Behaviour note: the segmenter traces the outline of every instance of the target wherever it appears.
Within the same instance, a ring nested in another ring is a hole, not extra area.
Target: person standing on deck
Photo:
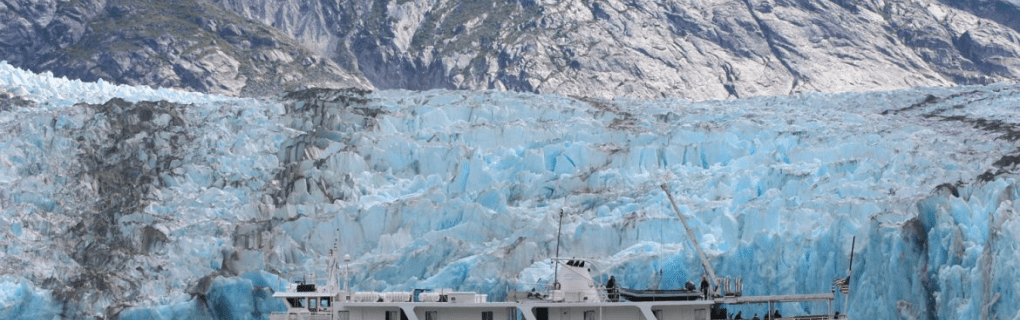
[[[708,299],[709,297],[708,293],[710,288],[709,282],[708,281],[706,275],[702,275],[702,279],[700,289],[702,293],[702,298],[704,299]]]

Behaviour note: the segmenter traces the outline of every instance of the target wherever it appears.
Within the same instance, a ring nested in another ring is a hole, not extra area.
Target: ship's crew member
[[[760,319],[757,315],[756,313],[755,313],[751,320],[760,320]]]
[[[685,289],[688,291],[692,291],[696,290],[696,288],[695,284],[691,281],[687,281],[685,285]]]
[[[772,319],[777,319],[782,318],[781,314],[780,314],[778,310],[779,309],[775,310],[772,316]]]
[[[615,283],[615,277],[611,275],[608,281],[606,286],[608,295],[610,300],[614,302],[619,301],[619,295],[617,287]]]
[[[702,292],[703,299],[708,299],[708,292],[710,288],[709,283],[706,276],[702,274],[702,279],[700,289]]]

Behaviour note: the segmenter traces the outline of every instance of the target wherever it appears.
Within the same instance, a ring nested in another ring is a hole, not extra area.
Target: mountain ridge
[[[189,0],[169,2],[152,1],[86,0],[69,2],[43,1],[29,6],[40,10],[17,10],[33,2],[5,0],[0,10],[0,16],[6,17],[0,28],[6,39],[0,40],[0,51],[11,64],[38,72],[49,71],[56,75],[88,81],[101,79],[120,84],[181,88],[201,92],[239,96],[262,96],[314,86],[337,86],[371,88],[370,84],[344,70],[333,62],[318,55],[273,28],[248,21],[202,1]]]
[[[270,95],[274,92],[316,86],[422,90],[433,89],[500,90],[596,97],[719,99],[811,92],[877,91],[917,87],[1015,82],[1020,76],[1020,8],[1008,1],[893,0],[889,1],[849,0],[813,2],[784,0],[670,1],[478,1],[464,2],[440,0],[345,1],[309,0],[198,0],[175,2],[176,8],[199,8],[184,10],[152,10],[168,6],[147,1],[82,0],[74,2],[3,0],[0,15],[7,18],[0,28],[0,52],[14,66],[87,80],[103,79],[117,83],[185,88],[197,91],[238,95]],[[166,25],[144,20],[169,20],[185,31],[173,32]],[[135,16],[136,23],[118,24],[116,16]],[[173,51],[197,50],[207,53],[185,56]]]

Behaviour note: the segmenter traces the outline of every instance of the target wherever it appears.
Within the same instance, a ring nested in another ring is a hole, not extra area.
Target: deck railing
[[[275,312],[270,314],[269,319],[272,320],[340,320],[333,318],[332,314],[326,313],[291,313],[289,314],[285,312]]]

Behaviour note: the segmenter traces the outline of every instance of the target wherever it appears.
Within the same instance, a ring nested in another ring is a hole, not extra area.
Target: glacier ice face
[[[7,319],[57,319],[59,315],[59,311],[61,307],[51,296],[49,290],[45,290],[37,287],[30,281],[16,276],[9,275],[0,276],[0,299],[0,307],[0,317]]]
[[[352,285],[358,290],[405,290],[424,287],[482,291],[497,299],[508,289],[528,290],[551,283],[559,213],[564,212],[560,255],[595,258],[597,277],[615,276],[622,286],[674,288],[701,276],[701,267],[659,185],[667,182],[718,274],[743,277],[745,295],[828,292],[832,280],[847,273],[851,237],[857,237],[848,314],[855,318],[970,318],[1017,315],[1016,297],[1018,224],[1016,183],[1018,88],[1011,86],[931,88],[875,93],[818,94],[725,101],[590,99],[498,92],[311,90],[290,93],[277,101],[248,100],[63,80],[27,73],[0,62],[0,89],[6,92],[0,112],[0,226],[1,260],[0,315],[27,314],[32,318],[74,317],[138,319],[213,318],[260,318],[282,306],[267,296],[291,281],[312,276],[324,283],[326,258],[336,241],[342,254],[351,254]],[[781,313],[824,312],[825,305],[780,305]],[[761,311],[744,306],[745,315]]]

